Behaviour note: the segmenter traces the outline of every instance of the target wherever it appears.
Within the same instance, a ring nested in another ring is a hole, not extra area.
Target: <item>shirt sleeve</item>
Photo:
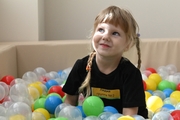
[[[85,71],[85,68],[83,64],[82,60],[78,59],[80,60],[77,60],[72,68],[71,72],[69,74],[65,84],[62,89],[63,91],[64,92],[71,95],[77,95],[79,94],[78,90],[84,79],[85,78],[84,75],[85,72],[82,71]]]

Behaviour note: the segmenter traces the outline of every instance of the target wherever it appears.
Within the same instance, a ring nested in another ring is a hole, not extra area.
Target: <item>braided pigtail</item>
[[[91,54],[90,52],[89,58],[87,62],[86,71],[88,72],[84,81],[79,88],[79,93],[82,93],[85,88],[86,90],[86,96],[84,97],[88,97],[91,93],[90,84],[91,75],[91,71],[92,61],[96,53],[94,50]]]
[[[140,70],[141,66],[141,56],[140,45],[140,41],[139,36],[141,35],[137,34],[136,41],[136,46],[138,57],[138,65],[137,66]]]

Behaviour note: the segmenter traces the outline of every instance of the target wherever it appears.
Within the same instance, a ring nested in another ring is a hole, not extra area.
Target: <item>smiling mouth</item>
[[[109,45],[105,44],[99,44],[104,48],[111,47]]]

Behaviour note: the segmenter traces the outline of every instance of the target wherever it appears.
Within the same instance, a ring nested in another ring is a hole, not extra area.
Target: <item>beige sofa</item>
[[[43,67],[48,72],[53,71],[57,71],[62,70],[69,67],[72,67],[76,59],[80,58],[86,55],[90,52],[91,44],[90,40],[59,40],[57,41],[47,41],[25,42],[0,42],[0,78],[6,75],[12,75],[15,77],[21,78],[24,73],[28,71],[32,71],[38,67]],[[180,39],[141,39],[141,51],[142,65],[146,68],[151,67],[156,69],[161,66],[164,66],[170,64],[174,64],[180,71],[180,58],[179,54],[180,50]],[[137,52],[135,47],[123,55],[129,58],[135,65],[137,60]]]

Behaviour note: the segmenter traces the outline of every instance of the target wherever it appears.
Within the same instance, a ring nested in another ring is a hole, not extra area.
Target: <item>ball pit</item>
[[[2,78],[0,82],[0,111],[4,111],[0,113],[0,119],[5,120],[18,120],[16,119],[25,120],[82,120],[146,120],[141,116],[137,115],[131,116],[124,116],[111,106],[105,106],[100,98],[96,96],[91,96],[85,99],[81,98],[79,100],[79,104],[75,107],[68,104],[64,103],[65,95],[62,90],[62,87],[66,80],[71,68],[66,68],[68,69],[57,71],[59,72],[52,71],[48,73],[44,68],[38,67],[31,71],[26,72],[21,78],[15,78],[11,75],[7,75]],[[142,75],[146,102],[149,114],[149,118],[153,120],[180,120],[180,74],[177,70],[175,66],[170,64],[171,65],[161,66],[156,69],[152,68],[148,68],[141,71]],[[16,111],[17,107],[19,111]]]

